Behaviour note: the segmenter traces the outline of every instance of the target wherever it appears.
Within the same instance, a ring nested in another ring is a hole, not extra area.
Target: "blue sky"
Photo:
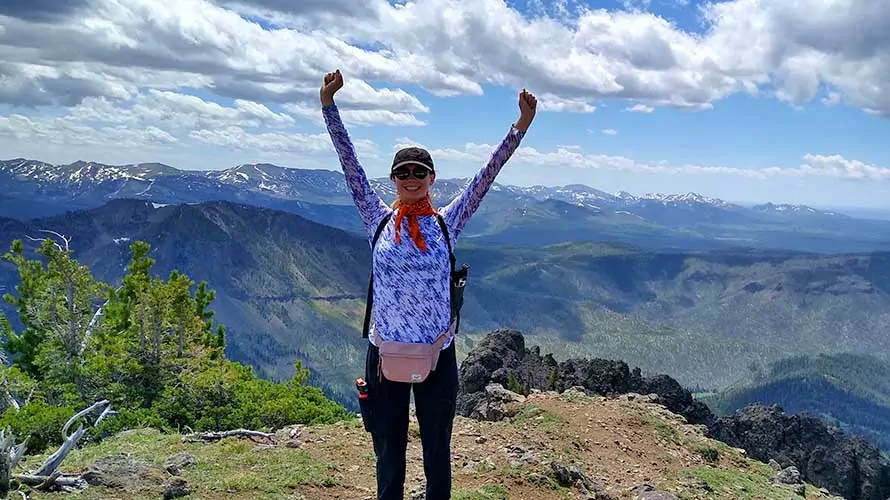
[[[421,0],[396,4],[370,0],[360,8],[348,0],[288,3],[271,0],[185,0],[174,2],[83,0],[62,6],[16,3],[0,7],[0,143],[5,158],[26,157],[62,164],[81,159],[108,163],[163,162],[180,168],[221,169],[242,163],[269,162],[294,167],[339,169],[319,115],[317,90],[324,71],[341,68],[347,81],[337,100],[369,175],[385,175],[394,149],[408,143],[427,146],[437,158],[441,176],[472,176],[518,115],[517,92],[524,85],[538,96],[540,109],[530,132],[498,181],[519,185],[583,183],[607,191],[682,193],[692,191],[736,202],[791,202],[823,207],[890,208],[890,61],[890,10],[867,0],[851,0],[843,10],[824,0],[727,0],[716,3],[676,0],[577,1]]]

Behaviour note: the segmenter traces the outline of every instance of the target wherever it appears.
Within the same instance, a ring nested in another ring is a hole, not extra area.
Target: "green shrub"
[[[27,449],[29,453],[35,454],[44,452],[48,447],[57,447],[63,442],[62,429],[64,425],[77,411],[69,407],[55,406],[49,405],[40,399],[24,405],[17,411],[11,408],[7,409],[0,417],[0,429],[10,429],[16,438],[16,443],[28,438]],[[76,429],[76,424],[73,429],[69,429],[69,433]]]

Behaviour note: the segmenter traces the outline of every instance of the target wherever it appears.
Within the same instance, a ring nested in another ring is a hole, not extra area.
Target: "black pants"
[[[426,483],[426,500],[450,499],[451,495],[452,470],[451,465],[451,439],[458,385],[458,378],[455,348],[453,344],[440,353],[436,369],[432,371],[424,382],[417,384],[393,382],[386,379],[378,380],[377,370],[379,358],[378,348],[370,343],[366,359],[365,378],[368,385],[369,399],[361,406],[366,428],[370,431],[377,460],[377,500],[403,500],[406,471],[406,456],[410,395],[413,387],[416,415],[419,426]]]

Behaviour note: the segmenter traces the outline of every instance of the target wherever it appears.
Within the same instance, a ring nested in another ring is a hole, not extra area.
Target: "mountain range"
[[[794,250],[825,253],[890,250],[890,221],[861,219],[805,206],[770,203],[746,207],[693,193],[677,195],[653,194],[637,196],[624,192],[612,194],[582,185],[519,187],[495,183],[478,213],[465,229],[464,239],[497,244],[545,245],[575,241],[599,241],[628,244],[646,248],[690,250],[740,247]],[[0,162],[0,216],[25,219],[55,215],[71,210],[95,208],[114,198],[142,199],[165,204],[229,201],[288,211],[323,224],[357,233],[363,230],[340,171],[290,168],[267,164],[246,164],[220,170],[183,170],[157,163],[111,165],[81,161],[62,166],[34,160],[18,158]],[[433,200],[450,200],[466,185],[467,179],[438,179],[434,187]],[[396,196],[390,180],[371,179],[374,189],[387,200]]]
[[[836,394],[820,384],[794,385],[808,377],[759,379],[762,367],[803,356],[875,356],[879,363],[889,363],[890,341],[890,223],[798,206],[773,204],[745,207],[698,195],[610,194],[586,186],[520,187],[496,184],[467,228],[458,248],[458,260],[471,264],[471,284],[468,288],[458,349],[465,354],[487,331],[515,327],[542,349],[563,359],[578,356],[619,359],[652,373],[669,373],[686,386],[708,392],[717,408],[758,399],[769,402],[788,394],[811,394],[817,385],[824,394]],[[248,363],[268,378],[289,379],[295,357],[312,370],[311,382],[342,403],[352,405],[352,383],[364,359],[364,344],[359,334],[369,267],[369,248],[340,172],[285,168],[267,164],[245,165],[221,171],[182,171],[159,163],[112,166],[83,162],[60,166],[20,159],[0,163],[0,245],[6,250],[13,239],[46,238],[48,229],[70,237],[75,256],[104,281],[115,284],[123,274],[132,240],[149,241],[159,275],[176,269],[216,289],[215,317],[227,327],[229,357]],[[819,410],[886,444],[890,441],[884,421],[871,417],[873,408],[886,409],[886,402],[871,394],[855,400],[866,416]],[[438,179],[433,200],[450,200],[466,183],[466,179]],[[11,292],[18,277],[9,264],[0,262],[0,288]],[[373,179],[374,188],[385,198],[394,196],[389,180]],[[782,399],[793,408],[813,408],[804,402]]]
[[[890,323],[890,253],[818,255],[789,251],[650,251],[624,245],[578,242],[541,247],[484,245],[472,241],[459,245],[458,260],[470,264],[472,282],[465,301],[460,346],[470,348],[475,335],[503,326],[521,330],[550,353],[564,357],[579,354],[620,359],[656,372],[670,373],[686,385],[720,389],[750,375],[751,363],[768,363],[789,356],[838,352],[890,353],[890,341],[885,334]],[[97,208],[28,221],[0,220],[0,244],[7,248],[12,240],[48,236],[40,230],[51,230],[70,237],[75,256],[108,283],[119,281],[129,256],[129,241],[149,241],[161,276],[177,269],[217,290],[216,310],[220,321],[229,327],[232,356],[258,367],[264,375],[287,378],[293,358],[300,357],[327,383],[344,391],[363,358],[359,332],[370,257],[366,238],[317,223],[288,212],[228,202],[168,205],[120,198]],[[5,263],[0,275],[9,290],[17,277]]]

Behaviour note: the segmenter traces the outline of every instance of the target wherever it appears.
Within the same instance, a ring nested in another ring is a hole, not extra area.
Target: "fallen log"
[[[201,432],[188,434],[182,437],[182,442],[204,442],[215,441],[234,436],[253,438],[258,437],[273,440],[275,435],[246,429],[234,429],[236,430]]]
[[[28,486],[34,486],[40,489],[49,489],[53,486],[81,488],[86,487],[86,481],[79,476],[70,475],[66,476],[57,471],[50,476],[36,475],[13,475],[12,479]]]

